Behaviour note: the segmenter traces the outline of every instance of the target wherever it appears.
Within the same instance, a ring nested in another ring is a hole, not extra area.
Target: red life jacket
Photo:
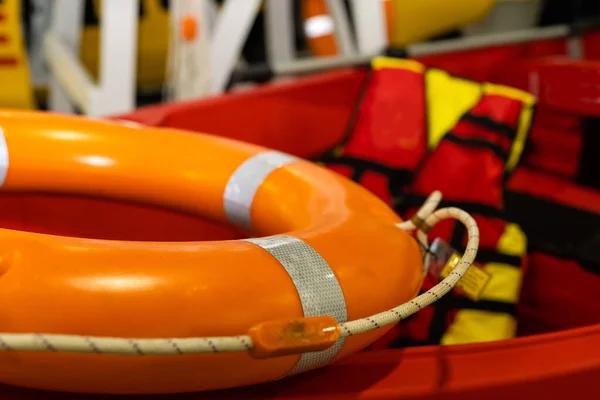
[[[521,91],[502,86],[475,82],[451,76],[438,69],[428,69],[416,61],[381,57],[374,60],[353,120],[343,143],[321,159],[328,167],[358,182],[392,205],[403,217],[410,217],[431,191],[441,190],[445,199],[440,206],[457,206],[469,212],[477,219],[481,232],[481,247],[478,258],[479,267],[492,276],[478,301],[471,301],[457,291],[448,295],[433,307],[423,310],[392,331],[375,346],[400,346],[408,343],[415,344],[461,343],[505,339],[516,335],[515,312],[522,278],[521,269],[526,249],[526,237],[517,225],[509,222],[504,212],[503,193],[506,178],[518,163],[530,127],[534,106],[534,97]],[[438,224],[429,237],[442,237],[461,252],[466,241],[463,225],[448,222]],[[422,289],[428,290],[435,282],[427,278]]]

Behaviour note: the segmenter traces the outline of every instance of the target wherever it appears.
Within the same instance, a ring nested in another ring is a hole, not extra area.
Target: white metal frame
[[[78,58],[81,31],[83,26],[83,1],[55,0],[51,28],[44,38],[44,56],[47,62],[50,74],[50,90],[49,107],[52,111],[72,113],[77,108],[82,112],[91,116],[101,116],[129,111],[135,108],[135,84],[137,44],[137,26],[130,21],[137,21],[139,0],[103,0],[102,5],[102,19],[100,33],[100,56],[99,81],[95,83]]]
[[[135,108],[137,43],[137,19],[140,0],[103,0],[102,5],[102,19],[100,29],[100,65],[98,82],[94,82],[79,60],[80,37],[83,26],[83,0],[54,0],[51,28],[44,38],[43,53],[49,69],[50,110],[71,113],[77,109],[88,115],[97,116],[128,112]],[[168,78],[169,98],[184,99],[223,92],[240,60],[241,51],[257,15],[260,11],[261,0],[226,0],[218,13],[212,0],[174,0],[172,9],[173,43],[170,50]],[[340,57],[380,51],[386,44],[385,21],[381,1],[353,0],[353,13],[358,33],[358,51],[342,0],[327,0],[327,5],[335,27],[335,36],[341,50]],[[285,64],[296,61],[291,0],[267,0],[266,22],[268,56],[271,65]],[[191,43],[183,43],[178,33],[180,17],[185,13],[195,15],[199,23],[199,37]]]
[[[103,0],[102,5],[99,81],[95,83],[78,59],[80,36],[83,26],[83,0],[55,0],[51,28],[45,36],[43,49],[50,75],[49,87],[50,91],[49,108],[53,111],[71,113],[78,109],[89,116],[102,116],[130,111],[135,108],[137,41],[137,19],[140,0]],[[217,13],[212,0],[175,0],[189,5],[178,9],[196,15],[202,22],[200,27],[203,38],[188,46],[179,46],[179,54],[175,57],[195,57],[205,53],[208,45],[208,59],[204,66],[208,68],[210,88],[205,91],[206,73],[193,75],[203,83],[192,85],[187,81],[188,90],[183,89],[185,85],[181,76],[189,78],[192,67],[187,61],[176,63],[179,68],[188,69],[178,74],[181,78],[173,84],[179,89],[174,97],[180,99],[207,93],[218,94],[224,90],[237,63],[250,29],[260,9],[261,0],[226,0],[216,20],[211,16]],[[201,1],[207,8],[197,7]],[[210,35],[208,44],[203,41]],[[175,19],[179,13],[173,13]],[[179,24],[173,24],[177,30]]]
[[[86,90],[81,90],[91,79],[83,68],[72,68],[80,64],[76,59],[79,53],[81,28],[77,23],[83,20],[84,4],[78,1],[74,2],[67,0],[55,0],[50,29],[51,35],[44,38],[43,49],[50,75],[49,84],[49,108],[54,111],[70,113],[74,112],[74,106],[69,100],[68,92],[77,99],[78,106],[86,111],[88,103]],[[77,87],[67,89],[68,85]],[[72,71],[74,73],[64,74]]]
[[[226,0],[223,5],[219,13],[211,40],[210,47],[210,64],[212,76],[212,93],[216,94],[223,92],[227,85],[228,81],[238,62],[241,52],[253,23],[260,10],[261,0]]]
[[[387,22],[384,7],[381,0],[377,1],[369,0],[352,0],[350,4],[352,8],[357,42],[357,48],[359,53],[368,54],[380,53],[388,46],[387,27]]]
[[[348,17],[343,0],[326,0],[327,9],[334,23],[334,35],[339,51],[342,56],[348,56],[356,53],[356,47],[353,35],[350,26]]]
[[[292,0],[266,0],[265,5],[265,23],[266,43],[268,63],[273,65],[292,61],[296,59],[295,42],[295,36],[293,11],[293,5]]]

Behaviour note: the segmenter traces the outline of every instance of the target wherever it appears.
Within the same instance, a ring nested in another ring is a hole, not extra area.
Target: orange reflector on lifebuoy
[[[339,325],[335,318],[328,316],[276,321],[271,321],[259,324],[250,329],[249,334],[253,341],[254,346],[251,353],[255,357],[260,358],[303,353],[327,350],[333,346],[340,338]]]

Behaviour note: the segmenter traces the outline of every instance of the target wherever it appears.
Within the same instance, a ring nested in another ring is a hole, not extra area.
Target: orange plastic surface
[[[249,334],[253,341],[254,346],[250,354],[257,358],[262,358],[294,354],[301,354],[307,352],[321,351],[333,346],[340,337],[339,325],[335,319],[329,316],[314,317],[288,320],[262,322],[254,326],[249,330]]]
[[[0,229],[2,253],[13,257],[7,272],[0,277],[0,331],[16,333],[37,332],[120,337],[180,337],[240,335],[259,322],[303,317],[301,304],[292,280],[272,256],[250,243],[235,241],[189,242],[130,242],[55,236]],[[2,191],[90,195],[160,205],[224,223],[223,194],[226,182],[239,165],[264,148],[211,136],[164,129],[140,128],[114,123],[41,113],[0,111],[0,122],[9,152],[9,170]],[[256,194],[251,211],[255,229],[253,235],[289,234],[300,238],[317,250],[333,269],[345,295],[349,320],[386,310],[415,296],[421,284],[420,252],[414,239],[394,226],[400,219],[381,201],[356,184],[311,163],[300,160],[270,174]],[[0,381],[20,386],[83,392],[155,393],[197,391],[245,385],[274,380],[286,375],[300,356],[287,356],[257,360],[246,353],[129,357],[88,354],[16,353],[0,352]],[[382,329],[347,339],[338,357],[357,351],[387,331]]]

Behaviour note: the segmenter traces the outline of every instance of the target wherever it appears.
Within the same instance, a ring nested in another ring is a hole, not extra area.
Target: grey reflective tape
[[[297,157],[276,151],[266,151],[256,155],[243,162],[231,176],[226,186],[224,194],[224,209],[228,220],[236,226],[247,228],[251,228],[251,208],[256,192],[268,175],[278,168],[289,163],[299,160]]]
[[[298,292],[305,317],[327,315],[335,318],[339,323],[347,322],[347,313],[344,295],[335,275],[328,264],[316,250],[298,238],[283,235],[270,237],[244,240],[258,246],[265,250],[275,258],[287,272],[292,280]],[[305,353],[294,367],[287,375],[292,375],[329,364],[341,350],[345,339],[341,338],[335,345],[324,351]]]
[[[0,126],[0,187],[4,184],[7,174],[9,166],[9,155],[6,140],[3,129]]]

